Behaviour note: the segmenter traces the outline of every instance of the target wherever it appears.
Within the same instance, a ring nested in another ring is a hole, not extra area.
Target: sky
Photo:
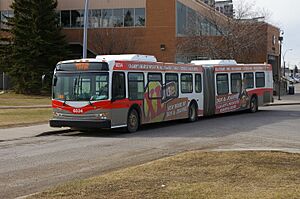
[[[298,11],[300,7],[300,0],[242,0],[250,3],[254,2],[257,8],[269,10],[267,11],[270,13],[270,17],[267,21],[276,26],[280,28],[280,29],[284,31],[284,38],[282,50],[283,55],[286,51],[285,58],[286,63],[291,67],[293,67],[296,65],[300,66],[300,15]],[[237,1],[242,1],[240,0],[233,0],[234,6]]]

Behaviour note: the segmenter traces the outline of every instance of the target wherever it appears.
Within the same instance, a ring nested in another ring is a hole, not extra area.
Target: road
[[[44,135],[17,140],[0,142],[0,198],[12,198],[34,193],[67,181],[75,179],[80,179],[102,174],[116,169],[138,164],[163,157],[172,155],[183,151],[199,149],[211,150],[261,149],[265,150],[275,149],[293,152],[300,152],[300,106],[280,106],[276,107],[264,107],[256,114],[244,113],[236,113],[202,119],[194,123],[187,123],[180,121],[145,126],[138,133],[126,134],[117,130],[113,131],[93,132],[86,133],[76,132],[61,132],[57,134]]]

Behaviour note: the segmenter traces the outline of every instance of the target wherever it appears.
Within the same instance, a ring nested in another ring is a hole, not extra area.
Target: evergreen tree
[[[8,71],[14,85],[16,92],[28,94],[31,93],[37,94],[41,92],[41,78],[43,74],[51,74],[57,62],[65,58],[67,51],[67,44],[58,25],[58,17],[55,10],[57,6],[57,0],[14,0],[11,7],[14,11],[14,17],[8,20],[12,25],[10,32],[12,35],[13,44],[12,51],[12,64]],[[44,86],[50,91],[50,77],[48,81]]]

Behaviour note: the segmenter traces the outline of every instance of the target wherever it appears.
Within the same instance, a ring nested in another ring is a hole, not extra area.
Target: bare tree
[[[187,15],[189,25],[187,25],[185,36],[178,38],[177,47],[177,54],[189,54],[189,52],[195,52],[201,55],[201,57],[211,59],[235,59],[244,62],[252,62],[258,54],[260,54],[266,48],[265,44],[267,39],[267,25],[264,20],[269,16],[267,10],[257,10],[254,3],[246,3],[242,0],[236,5],[234,18],[229,18],[213,9],[210,9],[207,13],[205,18],[201,16],[201,13],[189,11]]]
[[[134,53],[133,50],[135,49],[136,43],[135,33],[134,30],[128,29],[114,28],[110,28],[108,29],[96,29],[92,32],[91,33],[89,44],[92,50],[98,54],[119,54],[130,53]]]

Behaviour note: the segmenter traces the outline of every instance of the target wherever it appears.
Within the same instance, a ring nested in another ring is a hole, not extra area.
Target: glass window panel
[[[231,93],[241,93],[242,89],[242,78],[241,73],[233,73],[235,74],[231,74]]]
[[[136,8],[135,11],[135,26],[145,26],[145,8]]]
[[[92,28],[100,28],[101,26],[101,10],[90,10],[89,17],[89,26]]]
[[[84,12],[81,10],[72,10],[71,13],[71,27],[82,27],[84,23],[83,24],[84,18]]]
[[[217,91],[218,95],[224,95],[229,93],[228,75],[226,74],[218,74],[217,77]]]
[[[165,89],[166,93],[166,97],[169,98],[174,98],[178,97],[179,84],[178,79],[178,75],[176,74],[167,74],[165,75],[166,87]]]
[[[114,72],[113,77],[113,84],[112,82],[113,88],[113,99],[124,99],[126,95],[125,84],[125,74],[122,72]]]
[[[134,100],[140,100],[144,98],[144,75],[141,73],[129,73],[128,75],[129,83],[128,87],[129,91],[129,99]]]
[[[182,74],[181,77],[181,92],[184,93],[192,93],[193,91],[193,79],[192,74]]]
[[[157,74],[151,73],[149,73],[148,76],[148,82],[155,81],[163,82],[162,81],[162,75],[158,73]]]
[[[134,26],[134,9],[124,9],[124,26],[126,27],[130,26]]]
[[[254,88],[254,77],[253,73],[244,73],[244,85],[245,83],[244,87],[247,89],[250,88]]]
[[[62,11],[61,12],[61,26],[64,27],[69,27],[71,26],[70,17],[70,11],[68,10],[64,10]]]
[[[187,7],[181,3],[177,1],[177,18],[176,16],[177,20],[177,34],[179,34],[184,35],[186,33],[187,23]]]
[[[113,9],[113,26],[116,27],[123,27],[123,9]]]
[[[257,72],[256,75],[256,87],[258,88],[265,87],[265,73],[263,72]]]
[[[201,74],[196,74],[195,77],[195,89],[196,93],[201,93],[202,91],[202,81]]]
[[[112,9],[104,9],[103,11],[102,9],[101,23],[102,27],[113,27],[113,20]]]

